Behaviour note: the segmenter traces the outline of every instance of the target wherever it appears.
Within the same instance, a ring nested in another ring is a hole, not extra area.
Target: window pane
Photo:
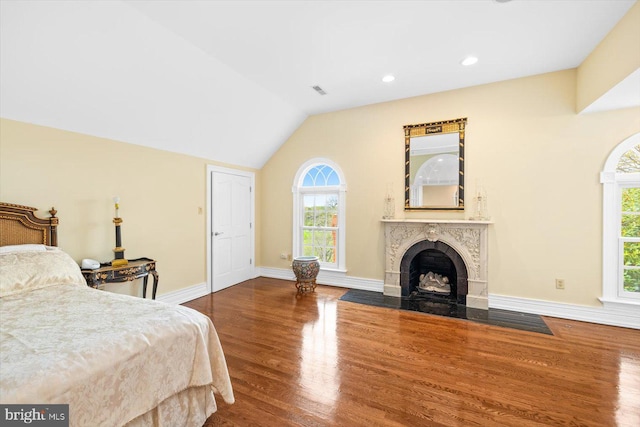
[[[328,232],[326,231],[316,231],[314,235],[314,245],[317,246],[326,246],[327,240],[327,236]]]
[[[327,216],[327,226],[330,227],[337,227],[338,225],[338,217],[337,213],[333,213]]]
[[[625,292],[636,292],[640,293],[640,270],[630,270],[624,269],[624,284],[623,284]]]
[[[331,262],[335,263],[336,261],[336,248],[335,241],[332,247],[327,247],[325,252],[326,254],[326,258],[327,262]]]
[[[331,172],[327,175],[327,182],[326,180],[327,185],[331,186],[335,186],[340,185],[340,181],[338,176],[336,172],[332,169],[331,168]]]
[[[640,212],[640,188],[622,188],[622,212]]]
[[[304,211],[303,224],[306,227],[337,227],[338,197],[336,193],[315,193],[313,194],[307,194],[303,196]]]
[[[328,221],[328,226],[337,226],[338,203],[338,194],[332,194],[327,197],[326,208],[327,206],[327,212],[329,216]],[[336,221],[334,225],[332,222],[332,218],[335,218]]]
[[[314,225],[314,211],[313,207],[305,207],[304,210],[304,215],[303,226],[308,227],[310,227]]]
[[[317,194],[315,202],[316,203],[315,218],[315,226],[320,227],[326,227],[326,206],[325,208],[326,195],[322,194]]]
[[[640,242],[624,242],[624,266],[633,266],[640,267]]]
[[[337,234],[335,231],[321,230],[314,230],[313,241],[313,245],[315,249],[314,254],[319,257],[319,259],[325,262],[335,262],[335,258],[337,241]]]
[[[303,246],[303,256],[313,256],[313,247],[311,246]]]
[[[621,237],[640,237],[640,215],[634,214],[623,214],[621,224]]]
[[[326,165],[322,165],[322,166],[318,168],[318,173],[316,181],[316,185],[323,186],[327,186],[329,181],[329,176],[334,175],[335,173],[332,168]]]
[[[308,171],[303,180],[302,187],[311,187],[334,186],[340,185],[340,181],[338,176],[334,169],[327,165],[316,165]]]
[[[313,178],[309,173],[304,177],[302,185],[304,187],[313,187],[315,183],[314,182]]]
[[[640,172],[640,145],[637,145],[631,149],[621,156],[616,169],[616,172],[623,173],[635,173]]]
[[[303,230],[303,245],[312,245],[312,233],[314,233],[310,230]]]

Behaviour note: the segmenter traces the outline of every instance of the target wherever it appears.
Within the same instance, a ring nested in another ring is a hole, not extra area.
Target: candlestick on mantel
[[[120,198],[117,196],[116,195],[113,199],[113,200],[115,204],[115,217],[118,218],[119,216],[119,204]]]
[[[477,190],[477,194],[474,199],[475,205],[475,214],[469,219],[476,220],[489,220],[490,218],[488,214],[487,203],[487,197],[486,192],[482,186],[479,186]]]
[[[121,223],[124,221],[119,216],[119,203],[120,199],[117,195],[113,200],[115,204],[115,217],[113,221],[115,225],[115,232],[116,246],[113,251],[114,251],[115,258],[111,263],[113,267],[128,265],[128,261],[124,257],[124,253],[125,249],[122,247],[121,238]]]

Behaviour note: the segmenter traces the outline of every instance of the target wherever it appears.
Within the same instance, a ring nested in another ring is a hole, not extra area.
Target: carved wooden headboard
[[[25,206],[0,202],[0,246],[23,244],[43,244],[51,246],[57,246],[57,234],[58,218],[55,216],[57,212],[53,207],[49,212],[51,217],[45,219],[36,217],[35,213],[38,209]]]

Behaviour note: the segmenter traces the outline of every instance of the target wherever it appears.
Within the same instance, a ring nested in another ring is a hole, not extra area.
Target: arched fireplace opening
[[[468,280],[467,269],[461,256],[451,247],[445,243],[439,241],[433,242],[426,240],[415,244],[407,250],[402,259],[400,269],[400,283],[403,297],[407,297],[440,301],[466,305],[466,297],[468,290]]]

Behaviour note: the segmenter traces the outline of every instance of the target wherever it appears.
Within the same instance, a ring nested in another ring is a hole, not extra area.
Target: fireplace
[[[473,308],[488,309],[487,248],[488,221],[440,220],[383,220],[385,228],[385,271],[384,294],[389,296],[425,298],[460,304]]]
[[[467,269],[461,256],[450,246],[440,241],[434,242],[425,240],[415,244],[405,252],[400,265],[400,279],[401,295],[417,298],[447,301],[459,304],[466,305],[466,297],[468,290]]]

